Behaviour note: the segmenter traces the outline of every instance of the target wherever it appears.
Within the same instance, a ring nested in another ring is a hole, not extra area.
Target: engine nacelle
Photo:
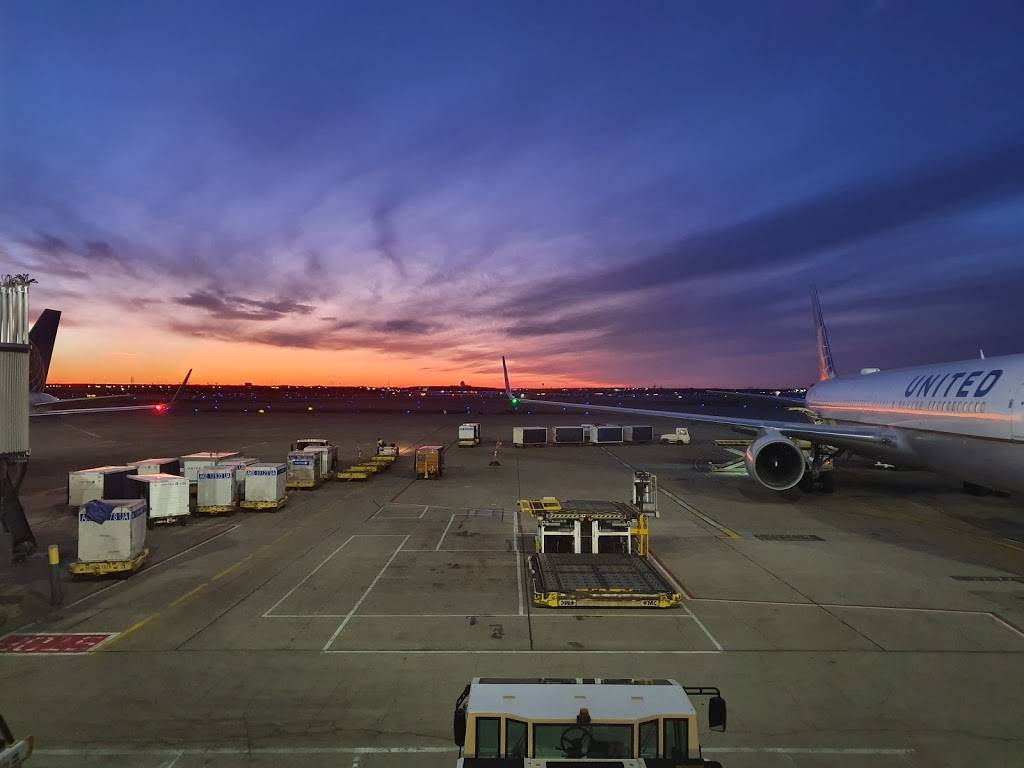
[[[762,435],[749,445],[745,454],[745,461],[748,474],[768,489],[782,491],[795,487],[801,480],[806,469],[806,461],[803,453],[796,443],[776,432],[771,432]]]

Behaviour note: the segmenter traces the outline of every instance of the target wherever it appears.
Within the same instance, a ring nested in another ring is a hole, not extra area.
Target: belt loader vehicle
[[[682,766],[721,768],[719,763],[702,758],[697,722],[697,712],[690,697],[708,696],[708,726],[714,730],[725,731],[727,708],[718,688],[708,686],[690,687],[668,679],[531,678],[474,678],[456,701],[453,717],[453,738],[461,753],[456,768],[567,768],[578,765],[605,768],[675,768]]]

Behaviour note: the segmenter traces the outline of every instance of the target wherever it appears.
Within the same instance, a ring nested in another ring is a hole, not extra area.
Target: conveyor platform
[[[557,553],[538,553],[529,557],[534,605],[545,607],[672,607],[680,602],[681,596],[667,580],[647,558],[617,553],[591,554]]]

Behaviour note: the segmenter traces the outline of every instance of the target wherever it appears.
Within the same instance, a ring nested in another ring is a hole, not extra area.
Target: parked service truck
[[[689,444],[691,441],[690,435],[687,427],[676,427],[675,431],[671,433],[660,434],[659,440],[661,443],[680,444]]]
[[[453,717],[453,737],[461,752],[457,768],[548,768],[586,765],[643,768],[686,766],[721,768],[718,762],[703,759],[697,724],[697,713],[690,696],[709,696],[708,720],[711,730],[726,730],[726,704],[718,688],[708,686],[690,687],[669,679],[531,678],[474,678],[457,699]]]

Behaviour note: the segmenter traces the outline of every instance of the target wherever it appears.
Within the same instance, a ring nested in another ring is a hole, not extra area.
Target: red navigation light
[[[157,412],[164,412],[166,407],[164,404],[158,404],[154,406],[154,407]]]

